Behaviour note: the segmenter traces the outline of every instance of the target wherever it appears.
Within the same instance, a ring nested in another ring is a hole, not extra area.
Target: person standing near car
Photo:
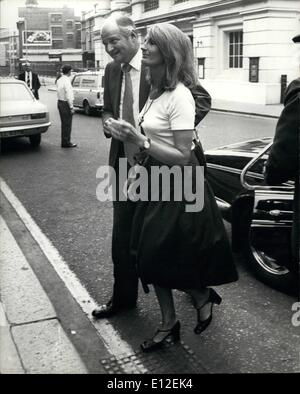
[[[292,255],[296,272],[299,272],[299,267],[300,257],[299,253],[300,245],[300,217],[299,170],[300,160],[299,162],[300,148],[300,77],[290,83],[285,92],[284,108],[279,118],[276,128],[274,140],[265,167],[265,180],[270,185],[277,185],[289,180],[295,180],[294,207],[294,212],[292,232]],[[293,38],[294,43],[298,43],[300,51],[300,34]],[[300,68],[300,52],[298,54],[298,64]]]
[[[63,75],[56,81],[57,86],[58,108],[61,120],[61,148],[72,148],[77,146],[77,144],[71,142],[72,119],[74,113],[74,109],[73,105],[74,97],[73,91],[70,79],[72,68],[70,65],[64,65],[61,70]]]
[[[41,85],[37,74],[32,72],[31,67],[31,63],[27,62],[22,65],[24,69],[24,72],[19,75],[18,79],[24,81],[32,92],[38,101],[39,97],[38,91]]]
[[[111,118],[116,119],[121,118],[136,126],[138,125],[138,115],[148,98],[150,86],[146,78],[146,68],[142,63],[142,54],[137,33],[133,21],[125,16],[107,18],[102,28],[101,35],[106,52],[114,59],[106,67],[104,79],[104,105],[102,117],[104,135],[108,138],[112,137],[110,132],[108,125]],[[138,277],[136,269],[130,258],[130,239],[131,229],[136,203],[127,199],[126,201],[113,201],[112,257],[114,270],[114,281],[112,297],[107,303],[94,310],[91,314],[97,319],[110,317],[118,313],[135,307],[138,294]],[[112,138],[109,156],[109,165],[115,169],[118,179],[119,158],[127,158],[129,170],[134,163],[134,155],[138,151],[137,147],[130,143],[124,143],[116,139]],[[210,110],[211,98],[207,91],[198,83],[192,92],[195,102],[196,110],[195,123],[198,124]],[[118,189],[115,196],[119,195]]]

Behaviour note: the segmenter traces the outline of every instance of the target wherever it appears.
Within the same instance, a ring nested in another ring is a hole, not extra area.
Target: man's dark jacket
[[[39,99],[38,89],[39,89],[41,85],[37,74],[32,72],[32,90],[34,95],[36,99]],[[24,72],[19,75],[18,79],[24,81],[26,84],[25,77],[25,72]]]
[[[284,108],[279,118],[276,128],[274,140],[266,166],[265,178],[268,184],[273,185],[277,185],[288,180],[295,180],[294,208],[293,230],[292,241],[292,245],[293,255],[299,265],[299,262],[300,214],[299,176],[300,134],[300,77],[290,83],[285,93]]]
[[[103,124],[108,117],[119,118],[119,109],[122,80],[122,71],[119,63],[113,61],[108,63],[105,70],[104,83],[104,105],[102,117]],[[195,100],[196,108],[195,124],[197,125],[205,116],[209,112],[211,105],[211,98],[208,92],[199,84],[196,88],[191,91]],[[139,102],[139,110],[141,111],[149,95],[150,89],[149,83],[146,80],[146,71],[144,66],[142,64],[140,81]],[[119,154],[120,149],[123,143],[117,140],[112,138],[109,157],[109,165],[115,168]],[[105,136],[109,138],[111,136]]]

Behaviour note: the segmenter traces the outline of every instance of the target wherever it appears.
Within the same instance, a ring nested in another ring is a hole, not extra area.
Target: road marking
[[[85,287],[81,283],[73,271],[72,272],[67,264],[49,239],[44,234],[32,218],[20,201],[2,178],[0,176],[0,189],[10,203],[49,261],[72,295],[97,331],[103,342],[108,352],[112,355],[116,357],[124,356],[126,354],[130,354],[135,353],[132,347],[126,341],[122,340],[118,333],[106,318],[96,321],[91,315],[92,310],[99,306],[96,302],[90,295]],[[125,373],[135,373],[134,367],[124,366]],[[147,369],[140,362],[140,366],[147,372]]]

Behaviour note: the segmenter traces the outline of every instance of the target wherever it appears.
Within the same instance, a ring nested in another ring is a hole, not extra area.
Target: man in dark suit
[[[31,66],[29,62],[27,62],[23,64],[24,72],[19,75],[18,79],[24,81],[28,86],[33,93],[36,99],[39,99],[39,96],[38,91],[41,85],[37,74],[32,72],[31,70]]]
[[[299,260],[300,216],[299,174],[300,136],[300,78],[292,81],[286,89],[284,103],[284,108],[280,116],[277,124],[273,143],[265,169],[265,178],[267,183],[271,185],[277,185],[289,180],[295,180],[294,209],[294,213],[292,235],[292,251],[295,270],[299,271]],[[293,38],[293,42],[300,44],[300,34]]]
[[[104,79],[104,105],[102,117],[104,134],[108,138],[112,137],[106,123],[109,118],[120,118],[125,119],[128,114],[124,113],[124,107],[128,113],[128,99],[132,104],[132,121],[137,127],[137,117],[146,102],[150,89],[149,85],[146,80],[146,70],[141,62],[142,56],[138,38],[133,21],[127,17],[122,16],[115,18],[110,18],[103,24],[101,35],[106,51],[113,59],[106,67]],[[96,318],[106,318],[122,311],[135,307],[138,293],[138,277],[136,268],[131,264],[129,249],[131,229],[135,206],[134,201],[114,201],[112,245],[112,257],[114,268],[114,285],[112,297],[108,303],[93,311],[92,315]],[[192,91],[196,105],[196,116],[195,123],[199,123],[210,110],[211,102],[210,96],[200,84]],[[129,146],[118,140],[112,138],[109,157],[109,165],[115,169],[117,177],[117,184],[118,189],[118,167],[120,158],[126,157],[130,163],[129,157],[132,157]],[[130,75],[132,95],[126,97],[126,86],[127,71]],[[120,193],[116,189],[116,197]]]

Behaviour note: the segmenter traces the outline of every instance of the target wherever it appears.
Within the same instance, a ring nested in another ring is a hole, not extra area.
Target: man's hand
[[[74,114],[75,112],[74,108],[70,108],[71,114]]]
[[[104,121],[106,122],[103,122],[103,130],[106,136],[112,136],[109,126],[110,120],[112,118],[109,118]]]

